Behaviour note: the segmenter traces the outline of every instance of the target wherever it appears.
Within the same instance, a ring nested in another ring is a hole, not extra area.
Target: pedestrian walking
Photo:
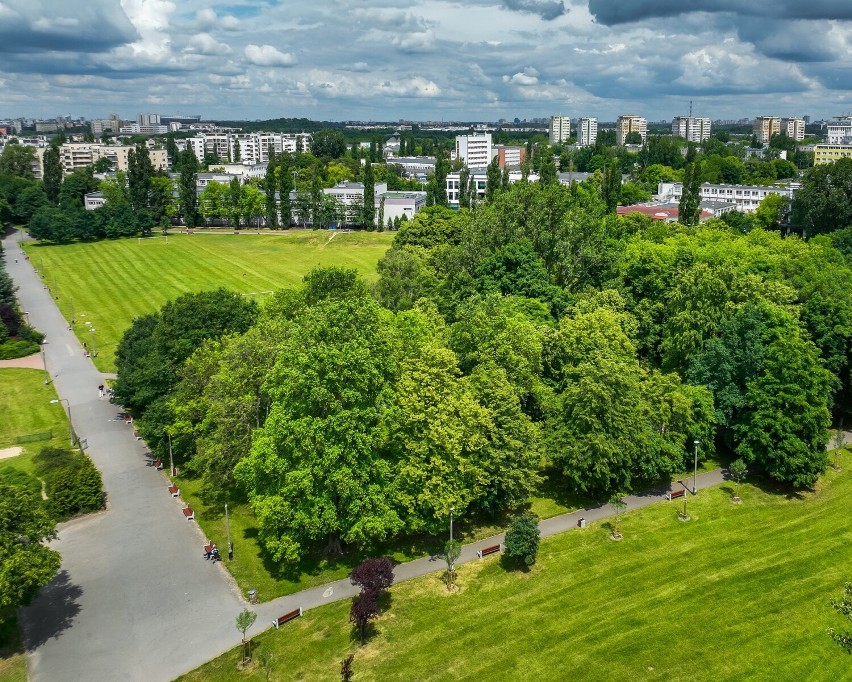
[[[102,399],[104,396],[104,385],[100,385],[98,386],[99,394],[99,399]]]

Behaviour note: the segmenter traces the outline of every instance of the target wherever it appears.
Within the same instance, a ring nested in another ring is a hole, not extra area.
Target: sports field
[[[169,300],[189,291],[201,291],[221,286],[262,299],[266,293],[285,286],[298,284],[306,273],[316,266],[338,265],[356,268],[368,281],[377,278],[376,265],[390,245],[394,235],[387,233],[344,233],[294,230],[282,233],[242,234],[177,234],[140,240],[128,239],[56,246],[46,246],[28,242],[25,246],[32,262],[53,294],[66,319],[75,318],[75,330],[80,341],[94,346],[98,353],[94,363],[104,372],[114,372],[114,353],[119,339],[134,317],[156,310]]]
[[[660,503],[625,515],[623,522],[624,542],[610,542],[608,522],[543,540],[537,564],[528,573],[505,570],[499,558],[490,558],[459,568],[460,592],[450,595],[436,574],[393,587],[387,612],[377,621],[368,644],[359,648],[348,620],[349,600],[306,612],[302,618],[254,637],[255,667],[238,672],[239,652],[234,649],[182,679],[192,681],[258,679],[339,680],[340,660],[353,652],[356,680],[742,680],[847,680],[852,678],[850,658],[826,635],[826,628],[849,626],[828,604],[852,577],[852,469],[852,456],[842,455],[843,473],[828,472],[814,492],[795,495],[744,484],[741,506],[730,503],[731,484],[704,491],[689,501],[690,522],[677,521],[678,503]],[[267,678],[260,663],[264,650],[273,654],[271,676]]]

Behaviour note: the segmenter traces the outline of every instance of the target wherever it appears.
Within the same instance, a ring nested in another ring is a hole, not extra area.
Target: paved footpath
[[[133,437],[132,428],[115,419],[118,409],[106,400],[99,400],[97,387],[105,380],[84,353],[14,238],[4,240],[7,270],[19,288],[18,297],[32,324],[46,335],[46,365],[59,396],[69,401],[76,433],[88,443],[87,451],[103,475],[109,510],[61,525],[58,538],[53,544],[64,560],[58,576],[21,615],[29,675],[32,681],[167,680],[194,668],[240,642],[233,622],[244,604],[223,566],[206,563],[201,556],[203,539],[195,523],[184,520],[179,502],[168,494],[163,476],[147,464],[145,445]]]

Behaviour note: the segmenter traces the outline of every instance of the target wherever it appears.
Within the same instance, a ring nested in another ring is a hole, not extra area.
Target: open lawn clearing
[[[157,310],[167,301],[187,292],[207,290],[221,286],[246,294],[254,293],[260,302],[269,291],[299,283],[307,272],[318,266],[338,265],[355,268],[368,280],[377,279],[376,264],[390,246],[393,234],[364,232],[344,233],[295,230],[282,233],[203,235],[171,234],[168,238],[126,239],[52,246],[24,243],[31,261],[51,290],[64,316],[70,320],[73,306],[76,333],[81,342],[92,344],[89,322],[95,330],[94,343],[98,354],[94,363],[104,372],[114,372],[114,353],[121,335],[135,317]]]
[[[852,531],[847,520],[852,503],[852,456],[844,454],[844,473],[828,472],[813,493],[792,496],[742,485],[743,505],[730,504],[731,483],[708,490],[689,500],[690,523],[677,521],[678,503],[661,503],[624,515],[624,542],[609,541],[609,522],[543,540],[537,563],[529,573],[506,571],[497,557],[459,567],[460,593],[449,595],[436,574],[393,587],[388,612],[377,621],[368,645],[358,647],[348,620],[349,600],[306,612],[305,617],[254,638],[255,661],[266,648],[274,655],[273,679],[338,680],[341,658],[355,652],[354,671],[358,680],[556,680],[722,680],[755,679],[833,681],[849,678],[850,660],[829,638],[825,628],[845,625],[828,603],[852,576]],[[237,672],[239,654],[236,648],[184,678],[190,680],[266,679],[259,666],[247,673]]]

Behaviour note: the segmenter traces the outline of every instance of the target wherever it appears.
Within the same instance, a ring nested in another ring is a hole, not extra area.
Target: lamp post
[[[228,557],[229,561],[233,559],[233,548],[231,540],[229,521],[229,515],[228,506],[229,505],[225,504],[226,530],[227,535],[228,553]]]
[[[46,365],[45,343],[43,340],[40,346],[42,360],[44,371],[44,383],[46,386],[49,382],[49,374]]]
[[[450,507],[450,525],[449,534],[450,544],[452,547],[453,539],[453,517],[454,507]],[[454,562],[452,562],[450,568],[450,572],[454,571]]]
[[[26,320],[26,324],[28,328],[30,326],[29,319],[29,311],[24,311],[23,315],[24,313]]]
[[[170,466],[171,476],[174,477],[176,476],[176,471],[173,462],[173,457],[172,446],[171,435],[169,432],[168,437],[169,448],[170,462]]]
[[[94,338],[95,328],[90,326],[91,344],[91,355],[93,358],[97,356],[97,353],[95,345],[95,336]]]
[[[73,296],[70,296],[70,305],[71,313],[70,318],[69,329],[72,329],[75,322],[75,311],[74,307]]]
[[[692,492],[694,496],[697,491],[697,468],[698,452],[698,448],[700,441],[696,439],[694,442],[694,467],[693,488]]]
[[[66,399],[60,398],[58,399],[51,399],[50,402],[51,404],[60,403],[64,402],[67,407],[68,418],[69,424],[69,437],[72,448],[76,443],[76,435],[74,431],[71,416],[71,411],[70,402]]]

